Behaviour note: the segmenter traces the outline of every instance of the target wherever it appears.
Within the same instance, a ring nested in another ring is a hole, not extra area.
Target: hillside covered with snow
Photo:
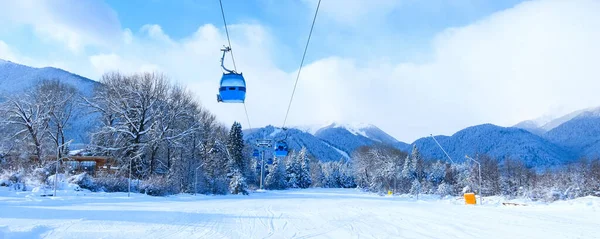
[[[522,160],[529,167],[542,167],[559,165],[575,159],[575,155],[569,151],[539,136],[522,129],[507,127],[502,127],[490,124],[486,124],[466,128],[460,131],[451,136],[436,136],[436,139],[440,144],[448,153],[454,161],[463,162],[466,154],[474,158],[476,154],[486,154],[500,160],[507,158]],[[445,159],[446,157],[443,152],[431,137],[426,137],[416,141],[415,143],[425,157],[432,159]]]
[[[68,85],[72,86],[78,91],[81,96],[88,97],[92,96],[94,89],[99,83],[90,79],[68,72],[64,70],[52,67],[35,68],[0,59],[0,100],[12,97],[18,97],[22,94],[29,91],[41,80],[57,80]],[[94,126],[97,115],[91,114],[86,110],[80,108],[74,110],[70,126],[65,129],[65,135],[69,138],[74,140],[72,148],[82,147],[82,144],[89,143],[89,137],[88,133]]]
[[[285,139],[291,149],[298,152],[304,145],[312,156],[323,161],[330,161],[342,159],[348,159],[353,152],[359,147],[377,144],[386,144],[407,149],[409,145],[397,140],[374,125],[360,123],[354,124],[328,123],[330,124],[292,127],[286,130],[272,126],[244,131],[246,143],[255,144],[257,139],[270,139],[276,141]]]

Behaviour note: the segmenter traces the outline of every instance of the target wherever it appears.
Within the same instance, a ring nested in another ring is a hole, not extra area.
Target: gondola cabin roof
[[[220,84],[221,86],[225,86],[230,87],[228,86],[237,87],[245,87],[246,85],[245,80],[242,74],[230,73],[224,73],[221,79]]]

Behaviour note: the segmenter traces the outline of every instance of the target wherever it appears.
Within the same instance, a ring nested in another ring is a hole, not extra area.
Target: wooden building
[[[93,175],[100,171],[103,171],[108,173],[116,171],[119,168],[114,166],[115,164],[111,158],[99,156],[69,156],[61,161],[61,165],[68,168],[69,171],[76,172],[87,172]]]

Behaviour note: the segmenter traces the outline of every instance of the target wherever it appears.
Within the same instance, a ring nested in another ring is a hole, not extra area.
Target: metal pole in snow
[[[480,197],[481,201],[480,199],[480,205],[482,205],[483,199],[483,197],[481,193],[481,184],[482,180],[481,173],[481,165],[482,164],[478,163],[479,171],[479,185]]]
[[[480,205],[482,204],[482,200],[483,200],[481,193],[481,184],[482,180],[481,173],[481,163],[476,160],[472,158],[467,155],[465,155],[465,158],[469,159],[478,164],[478,173],[479,179],[478,192],[480,196]]]
[[[74,140],[70,140],[58,146],[57,147],[57,154],[55,171],[54,184],[54,194],[53,196],[55,197],[57,193],[57,186],[58,176],[59,160],[61,159],[60,156],[60,148],[66,145],[71,143]]]
[[[132,166],[132,162],[133,158],[130,158],[129,173],[128,188],[128,197],[130,197],[131,187],[131,182]]]
[[[59,161],[60,155],[59,157],[60,152],[59,150],[60,146],[57,146],[56,164],[55,168],[54,187],[54,192],[53,196],[56,197],[57,188],[58,174]],[[57,141],[58,143],[58,140]]]
[[[398,163],[397,161],[394,165],[394,192],[392,193],[396,194],[397,190],[397,179],[398,175],[397,168],[397,163]]]
[[[194,195],[198,194],[197,193],[197,173],[198,169],[202,166],[202,164],[197,167],[196,168],[194,172],[195,176],[194,191]]]
[[[262,150],[261,153],[261,171],[260,186],[261,191],[263,188],[263,178],[264,162],[264,150]]]

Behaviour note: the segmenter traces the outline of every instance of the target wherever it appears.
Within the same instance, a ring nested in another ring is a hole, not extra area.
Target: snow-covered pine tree
[[[244,148],[243,134],[241,124],[238,122],[234,122],[229,133],[227,143],[227,147],[232,160],[231,165],[231,173],[237,168],[243,175],[246,170],[246,163],[244,163],[244,156],[243,152]]]
[[[285,169],[286,177],[287,187],[292,188],[299,188],[299,179],[301,171],[301,166],[299,162],[299,157],[297,157],[297,154],[293,153],[291,155],[287,157],[287,161]]]
[[[340,160],[339,163],[339,181],[340,187],[345,188],[351,188],[356,187],[356,184],[354,178],[352,166],[349,161],[345,160]]]
[[[455,182],[453,186],[458,193],[461,189],[463,193],[470,192],[471,192],[471,188],[475,185],[474,180],[474,176],[471,171],[468,162],[462,162],[464,163],[460,163],[454,164],[452,166],[452,171],[454,171],[453,175],[454,177],[453,181]]]
[[[340,188],[339,181],[340,175],[339,168],[339,164],[336,164],[338,163],[334,161],[332,162],[326,162],[322,164],[323,173],[324,177],[324,181],[323,186],[327,188]]]
[[[324,187],[324,183],[325,179],[323,171],[322,163],[319,161],[315,159],[314,159],[310,161],[311,166],[310,167],[312,183],[311,187]]]
[[[452,194],[452,186],[448,184],[444,183],[441,183],[438,187],[436,193],[440,195],[440,197],[444,197]]]
[[[402,176],[404,179],[412,181],[413,178],[414,180],[413,174],[414,176],[414,170],[412,167],[413,163],[412,162],[412,157],[409,155],[407,155],[406,159],[405,159],[402,171]]]
[[[238,170],[235,170],[231,178],[229,186],[229,190],[231,194],[239,194],[248,195],[247,188],[247,186],[245,178]]]
[[[418,179],[414,179],[411,186],[409,193],[413,195],[416,195],[418,200],[418,195],[420,194],[421,190],[421,184]]]
[[[307,155],[307,151],[305,147],[302,147],[302,148],[298,154],[297,158],[297,162],[300,163],[300,171],[298,179],[299,179],[298,186],[301,188],[307,188],[311,186],[312,182],[310,166],[310,162],[308,157]]]
[[[421,154],[415,144],[412,151],[410,155],[411,159],[411,163],[410,167],[412,172],[414,176],[413,177],[419,180],[422,180],[423,176],[423,160]]]
[[[231,181],[233,174],[228,171],[229,160],[228,159],[229,157],[226,151],[226,147],[217,140],[208,152],[208,156],[204,164],[204,174],[207,182],[206,183],[208,187],[209,193],[214,194],[226,194],[228,190],[228,185]]]
[[[248,164],[245,159],[244,154],[244,145],[242,128],[240,123],[236,121],[233,124],[229,132],[227,140],[227,150],[229,154],[228,167],[228,177],[230,180],[229,189],[231,194],[238,194],[240,193],[247,194],[246,190],[247,188],[246,180],[245,176],[248,172],[249,169],[247,168]]]
[[[286,187],[286,173],[284,164],[280,158],[275,158],[273,159],[273,163],[269,168],[269,172],[266,176],[265,180],[265,184],[266,188],[271,189],[285,189]]]
[[[436,161],[436,162],[430,165],[427,170],[427,180],[432,183],[432,185],[436,187],[441,184],[444,179],[446,172],[446,164],[441,161]]]

